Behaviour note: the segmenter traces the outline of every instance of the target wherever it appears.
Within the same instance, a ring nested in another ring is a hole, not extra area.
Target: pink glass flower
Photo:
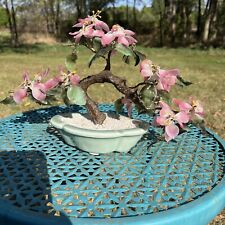
[[[165,128],[165,139],[167,142],[175,138],[179,133],[179,128],[176,124],[178,123],[182,129],[185,126],[182,124],[188,123],[189,119],[189,118],[188,114],[184,112],[180,112],[176,114],[174,113],[166,103],[162,102],[160,102],[161,109],[159,115],[156,119],[155,121],[157,125],[164,126]]]
[[[61,81],[60,77],[57,76],[57,77],[52,78],[45,82],[44,84],[45,88],[44,87],[45,91],[46,93],[47,91],[52,89],[56,87],[60,82]]]
[[[79,76],[75,74],[76,75],[72,75],[70,78],[70,81],[72,85],[77,86],[75,85],[79,84],[80,80],[80,77]]]
[[[87,17],[83,19],[78,19],[79,22],[72,26],[75,27],[82,27],[88,25],[90,25],[92,21],[92,17],[90,16]]]
[[[77,20],[80,21],[72,27],[78,27],[82,28],[78,31],[74,32],[70,32],[69,34],[74,36],[75,42],[78,44],[82,36],[87,37],[85,38],[102,37],[107,31],[108,33],[109,29],[108,25],[104,22],[98,19],[97,17],[99,17],[99,13],[94,14],[83,19],[81,19]]]
[[[92,38],[93,36],[94,28],[93,30],[93,26],[92,24],[87,26],[82,27],[79,31],[73,32],[68,33],[71,35],[72,35],[75,40],[76,43],[80,43],[79,42],[82,36],[89,38]],[[102,32],[101,34],[97,32],[96,34],[95,32],[95,36],[97,34],[101,36],[102,34],[103,36]]]
[[[13,97],[14,101],[18,104],[22,102],[27,96],[27,90],[23,88],[16,90],[13,95]]]
[[[79,23],[76,24],[72,27],[82,27],[87,26],[91,24],[93,24],[94,28],[98,30],[103,30],[107,32],[109,31],[109,29],[108,25],[104,22],[100,20],[95,16],[97,15],[92,15],[94,16],[89,16],[83,19],[78,19]]]
[[[32,92],[32,96],[37,100],[40,101],[44,101],[46,97],[46,86],[42,83],[40,83],[36,82],[35,84],[34,82],[30,88]]]
[[[173,99],[173,102],[179,107],[180,111],[183,111],[190,114],[191,119],[195,118],[193,117],[195,116],[200,119],[202,120],[204,116],[204,111],[203,107],[200,102],[200,101],[193,99],[195,98],[190,97],[189,102],[189,103],[183,101],[178,99]]]
[[[109,32],[102,36],[101,41],[102,45],[105,46],[111,44],[114,40],[118,43],[122,44],[126,46],[128,46],[136,43],[137,41],[136,39],[132,37],[135,33],[133,31],[127,30],[122,27],[119,25],[113,25],[112,29]]]
[[[153,77],[152,65],[152,61],[147,59],[143,60],[140,64],[140,72],[144,79],[146,80],[150,78],[152,75]]]
[[[177,80],[177,76],[179,76],[179,71],[178,69],[166,70],[161,70],[160,68],[158,75],[159,78],[157,88],[159,90],[164,90],[168,92],[170,91],[171,87],[175,84]]]

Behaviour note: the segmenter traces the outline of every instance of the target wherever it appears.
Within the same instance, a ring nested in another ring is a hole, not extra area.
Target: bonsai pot
[[[76,114],[70,114],[70,116],[66,115],[57,115],[50,119],[50,124],[58,130],[61,134],[66,143],[87,152],[96,154],[103,153],[108,153],[116,151],[117,152],[128,152],[141,138],[148,130],[148,124],[145,122],[137,120],[132,120],[132,124],[136,125],[131,128],[123,129],[114,129],[110,130],[104,129],[91,129],[90,126],[82,128],[75,125],[69,118],[73,119]]]

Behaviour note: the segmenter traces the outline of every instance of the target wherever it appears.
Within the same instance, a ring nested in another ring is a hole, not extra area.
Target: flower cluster
[[[165,138],[167,142],[176,137],[179,133],[179,128],[183,129],[188,122],[192,121],[196,118],[200,120],[203,120],[204,113],[203,108],[200,102],[191,97],[190,96],[189,102],[185,102],[181,100],[177,99],[173,99],[173,103],[179,108],[179,112],[175,113],[170,107],[169,105],[162,101],[159,101],[159,105],[161,109],[159,112],[159,114],[154,121],[154,125],[161,126],[165,128]],[[147,81],[154,78],[156,82],[155,84],[157,90],[162,91],[168,92],[172,89],[170,88],[175,85],[179,76],[179,69],[163,70],[158,66],[153,64],[151,60],[145,58],[140,64],[140,72],[145,81]]]
[[[147,59],[146,59],[142,61],[140,65],[140,70],[141,74],[145,80],[151,79],[154,76],[157,80],[158,81],[157,85],[157,89],[159,90],[163,90],[169,92],[172,86],[176,84],[177,78],[179,75],[179,70],[177,69],[167,70],[163,70],[159,67],[153,64],[151,60]]]
[[[101,17],[100,16],[100,11],[97,11],[97,13],[87,17],[83,19],[79,19],[79,22],[72,27],[81,28],[78,30],[79,31],[68,33],[74,37],[76,43],[80,42],[82,36],[86,38],[91,39],[95,37],[97,37],[101,38],[101,44],[104,46],[110,45],[114,40],[117,43],[124,44],[122,45],[129,46],[134,44],[138,41],[131,36],[135,35],[136,34],[132,31],[124,29],[124,28],[117,24],[112,26],[111,31],[109,28],[107,24],[97,18]]]
[[[60,75],[58,75],[44,82],[41,81],[45,78],[46,78],[49,72],[49,68],[41,73],[35,76],[33,80],[30,79],[30,76],[28,72],[25,72],[24,76],[23,77],[23,81],[21,85],[17,88],[13,94],[13,98],[16,103],[21,103],[24,99],[30,95],[33,98],[37,101],[41,103],[41,102],[45,101],[48,92],[58,86],[62,85],[67,86],[71,84],[72,85],[76,85],[79,83],[80,79],[78,75],[73,73],[64,73],[61,69],[60,71]]]

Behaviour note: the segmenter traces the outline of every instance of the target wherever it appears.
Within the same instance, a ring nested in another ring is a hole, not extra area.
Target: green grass
[[[164,48],[160,49],[142,48],[140,46],[139,50],[142,50],[154,63],[158,64],[163,68],[179,68],[184,78],[193,82],[194,84],[186,88],[177,87],[172,92],[172,97],[187,98],[190,96],[195,96],[203,102],[206,113],[206,125],[225,139],[225,75],[225,50],[206,50],[208,51],[185,49],[170,49]],[[18,49],[12,49],[7,46],[0,46],[0,99],[5,97],[8,91],[13,89],[20,84],[22,75],[25,70],[29,70],[31,74],[35,74],[45,68],[51,68],[51,74],[56,76],[58,65],[64,65],[65,56],[70,52],[69,47],[58,45],[51,46],[40,44],[38,45],[24,45]],[[113,73],[128,79],[130,85],[134,84],[142,79],[139,72],[139,67],[130,66],[125,64],[115,57],[113,57],[112,64],[112,69]],[[113,87],[107,84],[96,85],[90,88],[90,95],[99,102],[112,102],[117,99],[120,95],[115,91]],[[87,62],[90,56],[86,50],[80,48],[79,53],[79,58],[77,66],[77,72],[83,77],[97,72],[104,67],[103,61],[100,60],[95,63],[91,69],[87,69]],[[31,109],[38,108],[38,105],[24,103],[17,106],[8,106],[0,105],[0,117],[5,117],[14,113]],[[219,218],[211,223],[214,225],[224,224],[224,218]]]
[[[171,94],[172,97],[188,98],[188,96],[195,96],[202,101],[206,112],[206,125],[225,139],[225,90],[224,86],[225,80],[225,50],[209,50],[205,51],[201,50],[181,49],[170,49],[164,48],[160,49],[142,48],[140,46],[139,50],[142,50],[154,63],[158,64],[163,68],[179,68],[184,78],[193,82],[194,84],[186,88],[175,87]],[[43,69],[47,68],[51,68],[51,74],[56,76],[58,65],[64,65],[65,56],[71,51],[69,47],[61,45],[48,46],[40,43],[39,45],[23,46],[19,49],[13,50],[9,48],[3,48],[0,52],[0,98],[6,96],[8,91],[19,85],[23,73],[26,69],[32,74],[37,73]],[[120,57],[113,57],[112,62],[112,70],[114,74],[127,78],[130,85],[134,84],[142,79],[139,72],[139,67],[135,67],[131,65],[127,65],[120,61]],[[100,102],[112,102],[117,99],[120,95],[111,85],[105,84],[100,84],[90,87],[90,95]],[[82,77],[91,74],[96,73],[104,67],[104,62],[100,60],[94,64],[90,70],[87,66],[87,62],[90,56],[87,50],[81,48],[79,51],[79,59],[77,65],[77,71]],[[24,104],[17,106],[0,106],[0,117],[4,117],[10,114],[20,111],[25,111],[39,106],[32,104],[28,105]]]

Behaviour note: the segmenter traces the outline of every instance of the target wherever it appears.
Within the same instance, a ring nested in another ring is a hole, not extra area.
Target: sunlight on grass
[[[192,81],[194,84],[184,89],[177,87],[172,92],[172,96],[180,98],[188,98],[188,96],[195,96],[203,102],[206,113],[206,122],[207,126],[216,132],[225,139],[225,91],[224,87],[225,79],[225,50],[215,50],[211,49],[207,51],[184,49],[170,49],[164,48],[160,49],[140,48],[154,63],[161,65],[161,68],[179,68],[183,77],[188,80]],[[21,49],[14,51],[10,49],[0,49],[0,98],[6,97],[8,91],[20,84],[23,72],[27,70],[34,74],[45,68],[51,68],[51,74],[56,76],[58,65],[64,65],[65,56],[70,52],[70,48],[60,45],[55,45],[51,46],[38,44],[40,45],[23,46]],[[113,73],[122,77],[129,79],[128,83],[131,85],[142,79],[139,72],[139,67],[130,66],[121,62],[120,57],[113,57],[112,64],[112,69]],[[100,102],[112,102],[117,99],[120,95],[110,84],[99,84],[90,88],[89,92],[92,97]],[[79,57],[77,71],[82,77],[96,73],[104,68],[104,61],[98,60],[89,70],[87,63],[90,56],[87,51],[82,48],[79,51]],[[0,106],[0,117],[4,117],[10,114],[39,107],[32,103],[28,105],[24,104],[17,106]]]

